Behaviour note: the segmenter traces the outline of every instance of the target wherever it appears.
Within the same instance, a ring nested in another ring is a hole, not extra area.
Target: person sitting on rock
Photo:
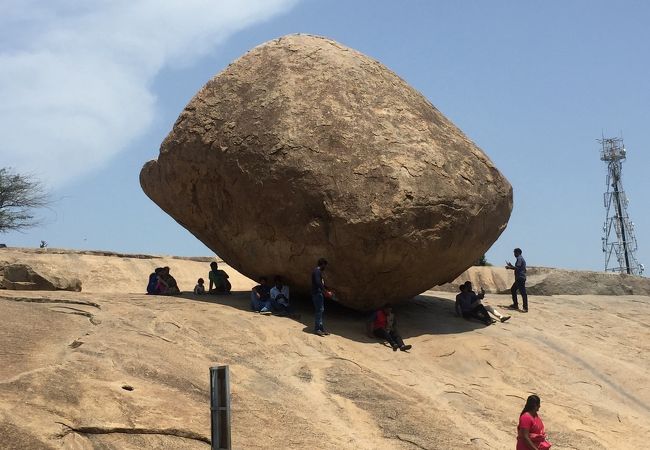
[[[158,294],[160,293],[158,285],[159,281],[158,280],[160,272],[164,269],[158,267],[150,274],[147,287],[147,294],[152,295]]]
[[[485,296],[485,292],[482,287],[479,294],[475,293],[472,288],[472,284],[469,280],[464,283],[468,293],[472,296],[473,302],[478,300],[488,313],[495,317],[503,323],[512,317],[508,315],[503,316],[500,312],[490,305],[486,304],[484,301]]]
[[[460,292],[456,297],[456,305],[455,305],[457,314],[466,319],[475,318],[487,325],[491,325],[493,323],[486,308],[482,305],[480,300],[476,294],[469,291],[467,284],[464,283],[459,286]]]
[[[392,305],[386,304],[372,314],[371,319],[368,323],[369,327],[369,335],[383,339],[387,341],[395,352],[398,349],[402,351],[406,351],[412,348],[412,345],[405,345],[396,327],[396,320],[392,309]]]
[[[180,294],[180,290],[174,277],[170,273],[170,268],[166,266],[160,273],[158,278],[159,280],[159,286],[161,286],[161,294],[169,295],[173,295]]]
[[[265,276],[261,276],[259,279],[260,284],[256,286],[252,289],[251,296],[251,309],[256,312],[259,312],[264,309],[271,311],[270,287]]]
[[[158,294],[165,295],[167,292],[168,287],[164,275],[165,270],[164,268],[160,268],[160,270],[157,270],[157,281],[156,290]]]
[[[211,270],[209,273],[209,294],[229,294],[231,290],[231,284],[228,280],[229,276],[226,272],[218,268],[218,263],[214,261],[210,263]]]
[[[206,293],[205,287],[204,284],[204,280],[203,278],[199,278],[196,285],[194,289],[194,294],[198,295],[202,295]]]
[[[275,284],[273,288],[270,291],[271,304],[275,312],[279,315],[287,315],[291,314],[289,299],[289,286],[283,284],[283,280],[280,276],[276,276],[274,280]]]

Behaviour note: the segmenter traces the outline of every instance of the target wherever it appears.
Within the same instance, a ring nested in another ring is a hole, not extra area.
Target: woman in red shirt
[[[538,414],[541,404],[540,398],[536,395],[531,395],[528,398],[519,419],[517,443],[516,450],[550,450],[551,444],[547,441],[543,423],[541,418]]]

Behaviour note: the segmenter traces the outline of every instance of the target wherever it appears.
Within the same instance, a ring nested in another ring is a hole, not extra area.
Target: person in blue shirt
[[[485,298],[485,292],[482,287],[479,293],[474,292],[473,287],[471,281],[467,280],[464,284],[465,292],[461,297],[461,302],[464,300],[463,297],[467,298],[469,300],[466,304],[465,313],[467,310],[467,304],[472,305],[482,305],[485,310],[491,315],[497,318],[499,321],[504,322],[508,321],[511,317],[507,315],[502,315],[500,312],[490,305],[486,304],[484,300]],[[464,291],[461,289],[461,293]],[[460,315],[462,315],[462,309]],[[459,306],[457,303],[457,307]]]
[[[312,271],[311,278],[311,289],[312,299],[315,310],[315,318],[314,333],[320,336],[325,336],[331,334],[325,330],[323,323],[324,301],[326,289],[323,277],[323,273],[326,269],[328,263],[326,259],[320,258],[317,263],[317,267]]]
[[[262,312],[266,315],[267,314],[271,314],[271,305],[270,292],[271,288],[267,281],[267,277],[263,276],[258,279],[260,284],[256,286],[252,289],[251,296],[251,309],[256,312]]]
[[[147,294],[153,295],[155,294],[159,294],[160,292],[158,286],[158,281],[160,274],[163,270],[163,268],[159,267],[160,268],[156,268],[154,272],[150,274],[148,283],[147,288]]]
[[[459,287],[460,292],[456,297],[456,302],[455,307],[457,314],[466,319],[475,318],[487,325],[491,325],[492,321],[487,310],[481,303],[480,298],[472,291],[470,289],[468,285],[463,283]]]
[[[514,254],[516,261],[513,266],[510,262],[506,262],[506,269],[513,270],[515,274],[515,280],[511,288],[511,292],[513,304],[509,308],[517,310],[519,309],[518,305],[517,290],[521,293],[523,305],[523,312],[528,312],[528,301],[525,284],[526,282],[526,262],[522,256],[522,250],[519,248],[514,248]]]

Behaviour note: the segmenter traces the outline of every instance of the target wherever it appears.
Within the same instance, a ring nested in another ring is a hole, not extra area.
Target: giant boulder
[[[387,301],[400,301],[455,278],[487,250],[505,228],[512,208],[512,187],[486,155],[424,97],[381,63],[331,40],[310,35],[291,35],[268,42],[251,50],[209,81],[188,104],[161,146],[158,160],[146,163],[139,176],[143,190],[155,203],[236,269],[250,277],[280,274],[298,291],[308,292],[311,271],[320,256],[329,259],[326,282],[336,289],[341,302],[357,309],[371,308]]]

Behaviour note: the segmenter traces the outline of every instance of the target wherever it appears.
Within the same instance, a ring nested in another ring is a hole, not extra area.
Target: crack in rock
[[[69,307],[63,306],[55,306],[50,310],[54,312],[65,314],[81,315],[89,319],[90,322],[94,325],[101,324],[101,320],[96,319],[92,313],[76,308]],[[71,311],[61,311],[53,308],[66,309]]]
[[[410,439],[403,435],[398,434],[394,436],[396,437],[395,438],[401,441],[409,443],[421,449],[428,450],[430,450],[429,447],[425,447],[418,443]]]
[[[113,427],[91,426],[84,426],[74,427],[62,422],[55,422],[65,427],[60,436],[61,438],[72,432],[80,434],[143,434],[172,436],[199,441],[211,445],[211,439],[198,433],[188,430],[172,428],[143,428]]]
[[[12,297],[0,296],[1,299],[9,301],[21,302],[44,303],[55,303],[72,304],[88,306],[94,307],[98,309],[102,309],[99,304],[89,301],[66,300],[60,299],[37,298],[21,297]]]

